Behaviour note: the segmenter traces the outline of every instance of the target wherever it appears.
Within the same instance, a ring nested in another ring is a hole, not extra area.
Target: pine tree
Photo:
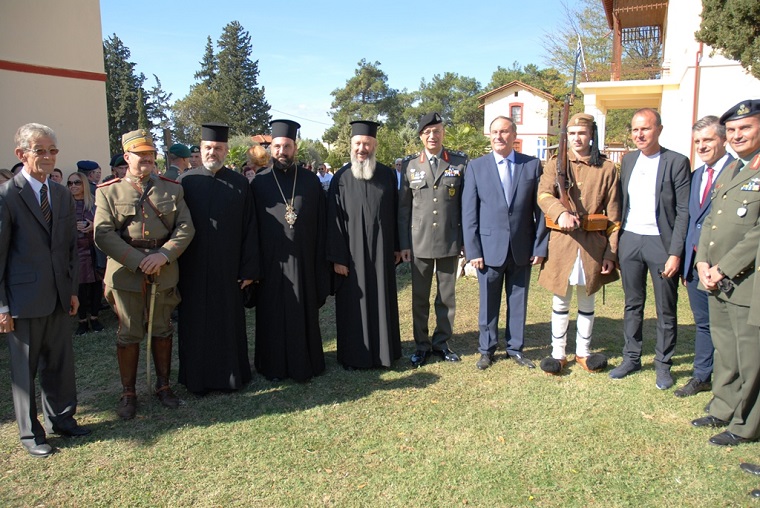
[[[200,63],[202,68],[194,74],[194,78],[201,81],[200,83],[210,88],[218,71],[217,60],[214,54],[213,46],[211,37],[207,35],[207,42],[203,58]]]
[[[697,40],[703,42],[720,51],[729,58],[737,61],[756,78],[760,79],[760,3],[756,0],[703,0],[702,20],[699,31],[695,34]]]
[[[111,153],[118,153],[122,152],[121,141],[122,134],[138,128],[140,111],[139,103],[145,106],[139,94],[145,79],[144,75],[135,75],[135,63],[129,61],[131,54],[129,50],[117,36],[114,34],[105,40],[103,45],[106,80],[106,88],[107,108],[109,127],[109,147]]]
[[[218,73],[212,81],[212,86],[219,94],[220,105],[225,113],[232,134],[245,134],[250,135],[268,131],[271,118],[269,111],[270,107],[264,96],[264,88],[258,86],[258,61],[252,61],[250,57],[252,52],[251,37],[237,20],[226,25],[218,42],[220,50],[217,56]]]

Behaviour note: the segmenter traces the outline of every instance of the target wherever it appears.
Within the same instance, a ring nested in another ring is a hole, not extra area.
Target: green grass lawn
[[[195,397],[179,385],[175,390],[187,403],[175,411],[162,408],[145,387],[144,356],[140,362],[138,418],[123,423],[114,412],[120,389],[115,353],[114,319],[110,311],[102,314],[108,331],[75,338],[79,395],[78,421],[94,430],[90,437],[81,439],[50,438],[60,452],[47,459],[30,458],[19,444],[12,406],[7,346],[0,351],[0,506],[427,506],[632,506],[681,507],[745,506],[752,503],[746,492],[760,485],[760,481],[738,470],[740,461],[760,462],[760,446],[751,444],[725,450],[706,443],[714,431],[690,428],[690,419],[700,416],[711,395],[704,393],[684,400],[657,389],[652,363],[655,327],[651,289],[646,315],[643,370],[623,380],[611,381],[606,373],[591,375],[571,362],[562,376],[552,377],[504,359],[503,344],[491,369],[477,371],[477,280],[464,278],[458,282],[458,311],[452,347],[464,360],[456,365],[436,360],[414,371],[407,360],[413,349],[408,268],[400,267],[399,302],[404,357],[388,370],[346,372],[336,363],[334,309],[331,299],[321,311],[328,371],[308,383],[270,383],[258,375],[242,392]],[[609,355],[613,367],[621,362],[623,293],[618,282],[607,289],[606,304],[598,294],[593,348]],[[531,290],[525,354],[537,363],[549,354],[551,295],[533,279]],[[679,289],[679,338],[673,371],[677,387],[687,381],[692,369],[694,328],[685,289]],[[253,311],[248,314],[251,360],[253,355]],[[574,352],[574,307],[567,353]],[[177,373],[176,352],[172,380]]]

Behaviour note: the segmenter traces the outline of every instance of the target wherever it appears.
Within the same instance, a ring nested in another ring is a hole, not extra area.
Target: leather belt
[[[133,247],[141,249],[157,249],[161,247],[166,243],[167,239],[128,239],[128,238],[124,240]]]

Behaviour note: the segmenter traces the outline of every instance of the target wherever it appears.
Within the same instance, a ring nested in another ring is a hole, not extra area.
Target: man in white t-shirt
[[[636,112],[631,120],[631,138],[638,149],[624,156],[621,166],[622,202],[622,228],[619,238],[618,254],[623,288],[625,294],[623,363],[609,373],[611,378],[619,379],[641,369],[643,311],[646,299],[646,274],[650,274],[654,290],[657,319],[655,354],[656,387],[662,390],[670,389],[674,383],[670,372],[677,336],[677,290],[688,224],[688,205],[691,181],[689,160],[684,156],[660,146],[659,137],[663,128],[659,113],[647,107]]]

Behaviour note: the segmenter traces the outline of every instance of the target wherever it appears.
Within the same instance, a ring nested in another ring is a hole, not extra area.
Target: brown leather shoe
[[[555,376],[561,374],[562,370],[567,364],[568,362],[566,358],[560,359],[556,359],[552,357],[548,357],[543,359],[540,363],[540,367],[547,375],[551,375]]]
[[[597,373],[603,371],[607,366],[607,360],[605,356],[597,353],[585,357],[579,356],[575,356],[576,363],[589,373]]]
[[[127,392],[125,391],[122,395],[120,399],[119,404],[117,408],[117,415],[121,418],[125,420],[134,419],[136,412],[136,394],[133,392]]]

